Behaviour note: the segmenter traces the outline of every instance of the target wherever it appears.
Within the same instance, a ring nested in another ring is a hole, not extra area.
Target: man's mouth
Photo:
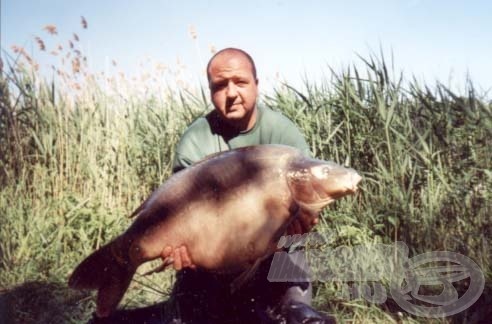
[[[241,103],[235,103],[227,107],[227,112],[230,112],[235,111],[240,108],[240,106],[243,104]]]

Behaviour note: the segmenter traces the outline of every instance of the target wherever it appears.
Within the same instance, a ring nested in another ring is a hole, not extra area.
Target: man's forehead
[[[231,70],[242,65],[246,64],[247,67],[252,71],[253,66],[249,60],[244,54],[237,52],[226,52],[218,55],[211,60],[209,67],[209,72],[214,72],[218,70]]]
[[[248,69],[243,69],[227,68],[223,67],[225,68],[216,69],[212,69],[212,73],[210,73],[210,81],[217,82],[230,79],[233,80],[244,79],[248,79],[252,76],[252,72]]]

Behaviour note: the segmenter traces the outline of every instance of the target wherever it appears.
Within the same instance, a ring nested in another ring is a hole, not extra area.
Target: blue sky
[[[461,85],[467,73],[479,88],[486,89],[492,88],[492,1],[422,0],[323,1],[253,0],[241,2],[227,1],[167,1],[93,0],[79,1],[57,0],[1,0],[1,48],[9,52],[12,44],[23,46],[45,67],[50,61],[50,55],[38,51],[34,36],[41,37],[50,49],[72,37],[74,31],[81,39],[79,46],[89,57],[90,66],[95,70],[105,70],[113,59],[118,63],[118,68],[128,73],[138,73],[138,63],[148,57],[170,65],[175,64],[177,58],[186,65],[191,75],[201,80],[203,67],[211,55],[210,48],[239,47],[249,52],[257,63],[260,81],[264,84],[272,81],[277,73],[290,82],[296,84],[304,74],[313,79],[329,75],[328,65],[337,70],[350,64],[360,64],[357,53],[367,58],[369,51],[378,52],[381,45],[389,61],[392,51],[396,70],[403,70],[407,78],[413,76],[431,83],[437,78],[446,84],[450,81]],[[56,24],[59,34],[53,37],[41,28],[48,24]],[[84,16],[89,24],[88,29],[81,29],[80,16]],[[189,33],[189,26],[194,26],[198,37],[193,41]]]

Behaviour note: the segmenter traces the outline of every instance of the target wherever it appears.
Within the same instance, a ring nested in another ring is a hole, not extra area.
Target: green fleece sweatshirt
[[[295,147],[301,150],[305,155],[310,156],[309,148],[303,136],[293,122],[280,113],[265,107],[258,106],[257,120],[253,128],[245,132],[238,132],[232,129],[225,123],[220,118],[215,110],[196,120],[187,128],[178,144],[173,165],[173,172],[176,172],[191,165],[196,162],[211,154],[241,147],[264,144],[281,144]]]

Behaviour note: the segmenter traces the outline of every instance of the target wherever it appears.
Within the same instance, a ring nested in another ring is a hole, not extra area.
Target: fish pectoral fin
[[[230,285],[231,293],[233,294],[237,291],[249,280],[253,277],[262,261],[266,258],[266,256],[256,260],[251,267],[250,267],[243,272],[236,278],[233,281]]]
[[[143,276],[147,276],[152,274],[164,271],[168,266],[174,263],[174,259],[169,257],[164,260],[163,263],[155,268],[148,271],[143,274]]]

